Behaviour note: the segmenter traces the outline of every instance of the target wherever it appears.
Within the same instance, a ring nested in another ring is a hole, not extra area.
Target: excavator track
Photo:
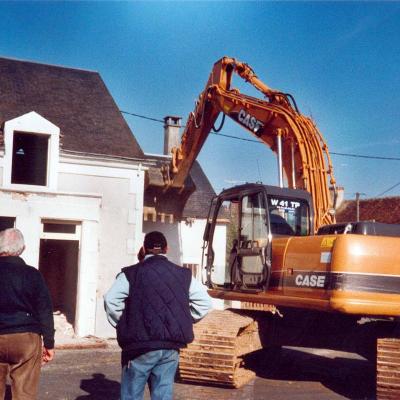
[[[214,310],[194,326],[195,340],[186,348],[181,350],[179,368],[179,373],[181,381],[204,384],[210,384],[238,388],[246,384],[255,377],[254,372],[244,368],[242,356],[246,354],[262,348],[257,321],[253,317],[245,315],[238,310]]]
[[[377,400],[396,400],[400,399],[400,339],[394,338],[381,338],[377,340]]]
[[[270,336],[265,335],[265,326],[259,326],[260,314],[266,312],[275,313],[276,309],[270,305],[255,306],[251,303],[242,303],[242,310],[214,310],[194,326],[195,340],[186,348],[181,350],[179,369],[179,376],[182,381],[200,384],[208,384],[235,388],[239,388],[246,384],[255,377],[255,373],[245,368],[243,360],[244,355],[263,348],[264,339]],[[400,400],[400,338],[377,338],[377,347],[376,396],[377,400]]]

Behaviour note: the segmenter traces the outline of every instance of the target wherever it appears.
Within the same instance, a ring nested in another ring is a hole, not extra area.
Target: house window
[[[59,223],[53,222],[49,223],[47,222],[43,222],[43,232],[54,233],[60,233],[75,234],[76,232],[76,224],[74,223]]]
[[[49,147],[49,136],[45,135],[39,135],[30,133],[14,132],[13,143],[12,166],[11,184],[21,184],[47,186],[48,145]]]
[[[0,231],[11,228],[14,228],[15,226],[15,217],[4,217],[0,216]]]

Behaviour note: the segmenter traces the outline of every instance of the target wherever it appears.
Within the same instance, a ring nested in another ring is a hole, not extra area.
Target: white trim
[[[41,218],[41,230],[40,239],[64,240],[72,240],[80,242],[81,238],[81,225],[82,225],[81,221],[72,220],[68,221],[60,219],[55,219]],[[70,233],[48,232],[44,232],[44,224],[53,224],[51,223],[74,225],[75,227],[75,233]]]
[[[99,246],[99,224],[95,221],[82,221],[82,237],[81,246],[79,254],[77,290],[75,325],[75,329],[77,336],[84,336],[95,334],[96,318],[96,298],[98,275],[99,254],[98,250]]]
[[[128,167],[122,170],[121,166],[115,167],[100,164],[88,165],[69,163],[60,163],[59,168],[59,172],[62,173],[91,176],[113,178],[121,178],[129,180],[129,194],[133,194],[140,193],[143,189],[139,184],[143,178],[144,170],[140,164],[133,167]]]
[[[46,190],[39,190],[42,188],[35,186],[29,186],[29,190],[22,190],[19,188],[8,188],[0,187],[0,194],[1,192],[8,193],[16,193],[27,192],[26,195],[42,194],[44,192],[49,195],[62,196],[75,196],[80,197],[97,198],[102,199],[103,195],[99,193],[95,193],[69,192],[53,192]]]
[[[126,169],[147,169],[150,167],[147,165],[152,163],[147,160],[123,157],[102,155],[98,154],[88,153],[71,152],[63,150],[60,153],[60,162],[67,163],[85,165],[90,165],[109,166]]]
[[[64,162],[60,162],[59,173],[73,173],[81,175],[86,175],[108,177],[125,177],[132,174],[132,172],[142,171],[143,169],[139,167],[139,165],[134,168],[131,166],[127,166],[123,167],[119,165],[111,165],[108,163],[100,163]]]

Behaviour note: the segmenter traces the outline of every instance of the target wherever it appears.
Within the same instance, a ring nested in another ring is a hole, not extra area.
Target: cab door
[[[204,237],[206,253],[206,282],[209,287],[222,288],[229,290],[263,290],[268,284],[271,266],[271,242],[268,230],[266,200],[263,190],[251,192],[247,191],[232,193],[224,197],[220,197],[214,202],[209,217]]]
[[[266,199],[263,191],[259,191],[252,193],[243,193],[240,199],[240,210],[239,233],[236,266],[238,273],[234,274],[234,286],[242,290],[251,289],[261,289],[268,286],[268,280],[271,266],[270,253],[271,243],[268,229]]]

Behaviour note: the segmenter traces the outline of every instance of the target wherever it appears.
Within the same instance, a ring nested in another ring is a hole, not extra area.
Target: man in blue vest
[[[109,321],[117,330],[117,339],[122,351],[121,400],[143,400],[145,386],[148,381],[152,400],[171,400],[173,395],[173,384],[179,358],[179,349],[185,346],[193,340],[193,322],[205,316],[211,307],[211,300],[206,290],[191,274],[190,270],[181,267],[169,261],[166,256],[168,248],[166,238],[161,232],[153,231],[145,235],[142,253],[138,255],[140,263],[122,269],[113,285],[104,297],[107,316]]]

